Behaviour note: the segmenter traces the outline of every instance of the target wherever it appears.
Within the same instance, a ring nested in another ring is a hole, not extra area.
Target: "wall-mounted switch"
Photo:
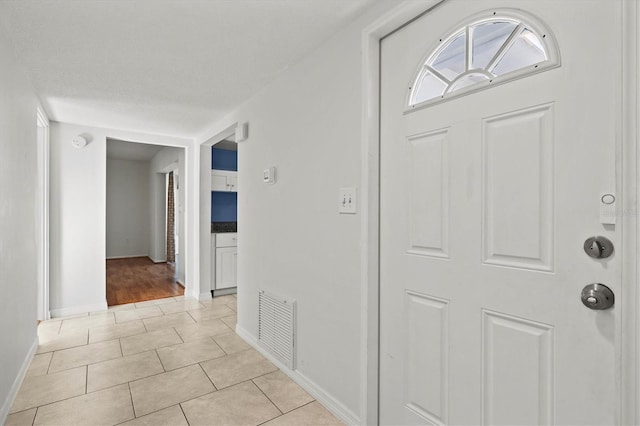
[[[276,168],[274,167],[269,167],[271,168],[264,169],[263,172],[263,182],[269,184],[274,184],[276,180]]]
[[[356,188],[350,187],[348,188],[340,188],[339,193],[339,213],[344,214],[356,214],[357,210],[357,192]]]

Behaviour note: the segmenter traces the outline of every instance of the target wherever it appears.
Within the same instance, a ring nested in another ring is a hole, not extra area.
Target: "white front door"
[[[384,39],[381,52],[380,361],[380,420],[382,424],[587,424],[610,425],[618,422],[620,304],[603,311],[588,309],[579,298],[584,285],[601,282],[620,295],[620,225],[602,225],[600,215],[601,195],[616,191],[616,140],[619,136],[621,1],[555,0],[488,1],[449,0]],[[407,112],[407,91],[421,62],[442,37],[481,12],[515,7],[550,27],[561,55],[561,66]],[[606,236],[616,245],[614,255],[606,260],[592,259],[583,250],[584,239],[596,235]]]

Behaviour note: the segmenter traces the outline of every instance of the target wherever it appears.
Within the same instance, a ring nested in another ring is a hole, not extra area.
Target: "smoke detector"
[[[83,136],[79,135],[76,135],[72,140],[72,145],[76,148],[82,148],[86,146],[87,145],[87,141]]]

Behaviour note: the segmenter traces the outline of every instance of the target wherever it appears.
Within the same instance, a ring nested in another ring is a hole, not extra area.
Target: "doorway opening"
[[[238,145],[236,141],[236,123],[202,144],[200,148],[200,253],[201,298],[237,293],[238,225]]]
[[[184,232],[184,192],[180,187],[185,165],[185,148],[137,143],[112,139],[107,139],[106,212],[106,299],[109,306],[180,296],[184,294],[185,261],[183,243],[180,237]]]

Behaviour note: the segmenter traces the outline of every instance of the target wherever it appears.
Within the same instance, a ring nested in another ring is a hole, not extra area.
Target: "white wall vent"
[[[259,291],[258,344],[290,369],[295,369],[295,301],[277,297],[263,291]]]

